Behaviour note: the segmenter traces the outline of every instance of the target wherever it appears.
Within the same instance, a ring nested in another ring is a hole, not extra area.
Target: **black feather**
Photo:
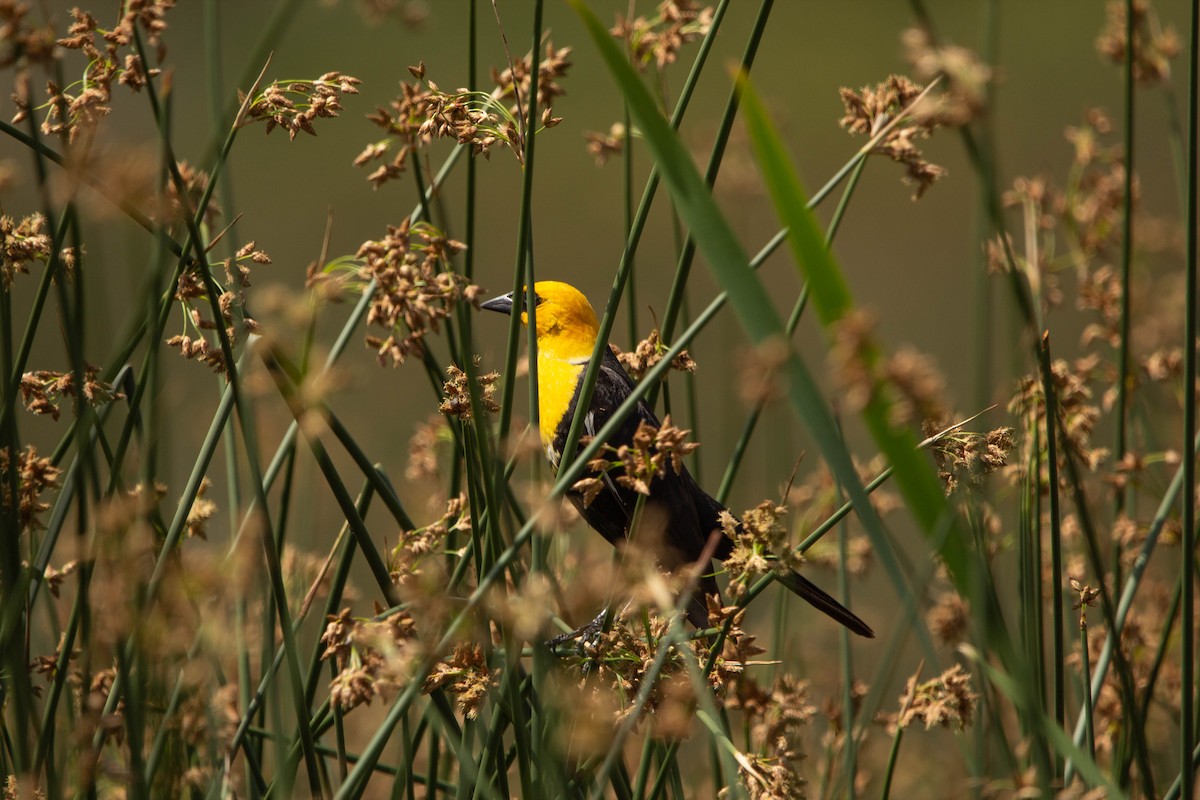
[[[722,560],[732,553],[733,542],[721,532],[720,515],[727,509],[701,489],[684,467],[679,473],[668,470],[654,478],[645,507],[647,515],[660,515],[663,536],[657,554],[662,567],[672,570],[695,563],[702,555],[711,535],[717,537],[715,557]],[[591,503],[585,507],[581,493],[572,490],[566,494],[587,523],[614,545],[623,543],[634,516],[639,494],[615,481],[624,472],[618,467],[607,474],[610,478]],[[585,433],[591,435],[603,428],[634,388],[633,382],[613,353],[606,349],[585,423]],[[836,600],[796,572],[779,577],[780,582],[811,604],[859,635],[873,637],[870,627]],[[624,419],[606,443],[613,447],[631,443],[640,423],[644,422],[657,428],[662,425],[646,402],[639,402],[633,412]],[[710,562],[703,570],[697,592],[689,601],[688,618],[697,628],[707,625],[706,595],[720,595]],[[577,407],[582,380],[553,436],[553,454],[562,452]]]

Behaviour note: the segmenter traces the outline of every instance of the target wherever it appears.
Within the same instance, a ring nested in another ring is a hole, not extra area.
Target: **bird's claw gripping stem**
[[[571,641],[578,641],[576,649],[580,655],[586,655],[589,649],[593,649],[598,644],[600,635],[604,632],[606,618],[610,615],[609,609],[604,609],[592,620],[571,632],[560,634],[545,642],[546,646],[553,650],[558,646]]]

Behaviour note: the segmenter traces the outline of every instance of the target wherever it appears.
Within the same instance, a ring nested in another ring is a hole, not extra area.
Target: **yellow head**
[[[539,356],[569,361],[587,360],[592,353],[599,327],[595,313],[586,297],[571,285],[556,281],[539,281],[534,284],[536,299],[535,317]],[[481,304],[481,308],[510,314],[515,306],[525,309],[525,298],[523,294],[515,304],[511,292]],[[528,312],[521,310],[522,324],[528,324]]]

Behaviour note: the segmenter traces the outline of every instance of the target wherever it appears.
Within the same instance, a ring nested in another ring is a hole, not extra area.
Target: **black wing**
[[[698,485],[684,467],[679,473],[668,470],[654,479],[646,508],[662,519],[662,546],[657,550],[660,563],[669,570],[692,564],[699,559],[714,531],[720,531],[720,516],[727,509]],[[581,493],[568,491],[567,495],[586,521],[614,545],[624,542],[634,514],[639,494],[616,481],[624,471],[618,468],[604,474],[605,486],[586,508]],[[584,433],[592,437],[607,424],[617,409],[633,391],[634,383],[612,352],[606,349],[592,400],[584,420]],[[873,637],[870,627],[835,599],[798,573],[791,572],[778,578],[782,584],[812,605],[859,635]],[[633,412],[623,420],[607,443],[613,447],[630,444],[641,421],[659,428],[661,424],[647,403],[639,402]],[[702,573],[698,596],[692,597],[688,612],[689,620],[699,628],[707,624],[707,611],[702,598],[708,594],[720,595],[710,562]],[[577,387],[569,408],[555,433],[553,451],[561,454],[582,387]],[[714,556],[722,561],[732,553],[733,540],[718,532]]]
[[[711,533],[719,527],[709,505],[715,502],[704,493],[684,467],[679,473],[669,470],[653,479],[645,506],[644,519],[657,521],[662,535],[657,552],[662,567],[674,569],[693,563],[700,557]],[[625,472],[619,467],[602,474],[604,486],[596,497],[585,507],[581,493],[570,491],[566,494],[586,521],[614,545],[625,540],[635,512],[639,494],[617,481]],[[634,383],[611,351],[605,350],[593,396],[584,418],[584,433],[594,437],[612,418],[614,413],[633,391]],[[646,403],[640,402],[605,442],[615,448],[631,443],[638,426],[643,422],[660,428],[661,423]],[[553,451],[561,454],[578,401],[579,386],[555,433]],[[695,599],[688,616],[697,626],[706,622],[706,611],[702,601]],[[700,582],[703,594],[716,594],[718,590],[710,564]],[[719,548],[728,551],[728,540],[720,536]]]

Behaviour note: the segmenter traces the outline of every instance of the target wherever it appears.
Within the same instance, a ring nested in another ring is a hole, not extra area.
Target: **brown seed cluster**
[[[539,62],[537,85],[537,102],[542,111],[542,125],[552,128],[563,120],[552,116],[552,108],[556,98],[564,95],[565,91],[558,82],[567,72],[572,65],[570,58],[572,47],[555,48],[551,42],[547,42],[544,55]],[[491,79],[496,86],[500,100],[508,100],[511,104],[508,110],[510,115],[518,116],[528,109],[531,86],[532,54],[514,61],[510,67],[504,70],[490,69]],[[520,130],[531,130],[526,119]],[[517,158],[523,158],[523,149]]]
[[[1181,688],[1178,661],[1174,659],[1160,660],[1157,656],[1160,644],[1168,634],[1167,628],[1175,622],[1171,613],[1171,592],[1159,582],[1152,582],[1146,591],[1140,592],[1138,602],[1133,604],[1119,638],[1119,646],[1129,665],[1133,683],[1150,704],[1165,709],[1176,709]],[[1123,698],[1121,680],[1111,667],[1107,672],[1093,714],[1097,753],[1109,758],[1128,731],[1127,712]],[[1106,625],[1087,626],[1087,644],[1091,666],[1098,663],[1109,632]],[[1076,603],[1081,600],[1085,604],[1075,606],[1082,614],[1095,602],[1097,589],[1094,577],[1089,583],[1073,578],[1071,584]],[[1067,659],[1070,669],[1082,669],[1082,658],[1077,646]],[[1152,696],[1145,690],[1154,683]]]
[[[16,275],[20,273],[29,274],[29,262],[36,261],[49,262],[52,252],[53,243],[46,229],[46,222],[43,214],[35,213],[22,218],[18,221],[9,216],[0,216],[0,287],[7,291],[11,287]],[[65,258],[65,252],[59,256]]]
[[[448,380],[443,384],[444,398],[437,409],[444,415],[456,417],[464,422],[472,420],[472,403],[467,374],[457,366],[451,364],[447,369]],[[499,372],[492,372],[476,376],[480,407],[487,413],[497,413],[500,409],[494,398]]]
[[[22,401],[28,410],[35,414],[50,416],[57,421],[61,412],[60,404],[66,397],[74,402],[77,398],[75,390],[75,376],[73,372],[57,372],[46,370],[40,370],[23,373],[20,386]],[[99,368],[91,365],[85,365],[82,395],[87,403],[94,407],[124,398],[123,394],[114,390],[111,384],[98,379]]]
[[[730,590],[734,597],[740,597],[758,577],[772,571],[783,572],[799,568],[804,560],[792,549],[789,539],[789,530],[779,521],[787,512],[787,507],[765,500],[754,508],[744,511],[740,521],[727,511],[721,513],[722,532],[735,543],[732,552],[722,565],[730,577]]]
[[[626,42],[634,64],[642,70],[652,64],[660,70],[677,60],[679,51],[687,44],[704,37],[710,30],[714,13],[711,6],[701,6],[691,0],[665,0],[658,5],[656,14],[648,17],[641,16],[631,19],[618,14],[616,25],[609,32],[615,37]]]
[[[1120,263],[1123,242],[1126,174],[1121,146],[1112,144],[1112,124],[1101,110],[1092,109],[1080,124],[1066,130],[1072,154],[1065,185],[1040,176],[1017,179],[1005,197],[1006,204],[1021,214],[1025,238],[1014,249],[1013,264],[1039,297],[1049,330],[1061,330],[1064,324],[1052,316],[1072,288],[1075,308],[1083,312],[1077,346],[1059,332],[1056,353],[1078,346],[1084,355],[1055,361],[1050,367],[1056,396],[1060,462],[1069,457],[1082,466],[1085,493],[1123,498],[1124,511],[1096,531],[1113,542],[1115,562],[1128,565],[1142,547],[1164,481],[1179,457],[1169,451],[1151,452],[1137,422],[1132,424],[1123,457],[1114,461],[1095,440],[1111,423],[1118,397],[1122,315],[1128,302],[1133,323],[1127,344],[1132,366],[1125,387],[1133,405],[1164,409],[1162,421],[1146,421],[1152,428],[1168,422],[1187,395],[1181,381],[1182,280],[1174,266],[1180,255],[1163,225],[1143,225],[1143,216],[1134,217],[1131,295],[1125,298]],[[1048,491],[1046,412],[1039,371],[1019,380],[1008,410],[1022,420],[1017,428],[1039,434],[1024,437],[1022,454],[1007,471],[1013,480],[1034,481],[1040,492]],[[1079,518],[1066,512],[1062,522],[1067,541],[1079,541]],[[1082,576],[1085,561],[1076,550],[1067,573]],[[1141,199],[1137,175],[1133,175],[1131,201],[1136,214]],[[1169,519],[1161,531],[1163,545],[1173,539],[1176,522]],[[1007,256],[997,244],[992,247],[992,261],[1007,268]],[[1162,273],[1160,260],[1172,264],[1170,272]],[[1036,459],[1039,475],[1027,475]],[[1042,452],[1029,452],[1036,440]],[[1060,483],[1070,473],[1059,469]]]
[[[386,336],[367,335],[366,345],[375,351],[381,364],[390,363],[397,367],[419,348],[425,335],[439,332],[441,321],[448,317],[459,302],[476,303],[482,290],[453,271],[450,260],[465,249],[465,245],[444,235],[434,227],[425,223],[412,223],[406,219],[400,226],[389,226],[384,239],[364,242],[357,251],[355,263],[320,271],[310,270],[309,287],[331,279],[334,270],[341,270],[344,277],[343,290],[357,295],[373,284],[374,291],[367,319],[368,324],[384,329]]]
[[[206,523],[218,510],[215,501],[205,496],[211,487],[211,481],[206,476],[202,480],[185,522],[187,536],[203,539],[207,539]]]
[[[840,319],[832,329],[833,339],[827,358],[845,408],[849,412],[859,412],[866,408],[879,390],[876,361],[877,356],[873,338],[876,319],[874,314],[864,309],[857,309]]]
[[[607,134],[594,131],[585,131],[584,136],[587,142],[587,152],[595,158],[597,166],[603,166],[609,158],[618,156],[623,153],[628,136],[628,132],[624,124],[618,122],[611,125]]]
[[[185,312],[187,332],[170,337],[165,344],[178,348],[182,357],[205,364],[219,374],[228,375],[224,354],[215,336],[210,340],[208,333],[218,329],[218,324],[203,313],[211,308],[208,298],[209,291],[198,267],[192,266],[179,274],[175,295]],[[237,345],[240,327],[244,326],[248,333],[261,333],[261,326],[252,318],[246,315],[245,288],[250,286],[250,264],[271,264],[271,258],[252,241],[239,248],[234,258],[224,260],[218,265],[210,265],[210,271],[217,266],[223,267],[225,281],[224,285],[213,279],[214,286],[220,293],[217,298],[221,316],[221,323],[231,346]]]
[[[343,109],[341,102],[342,96],[358,94],[361,80],[337,71],[330,71],[311,81],[295,81],[273,82],[248,101],[242,121],[243,126],[264,121],[268,135],[276,126],[286,130],[292,141],[300,131],[316,136],[313,121],[317,118],[336,118]],[[246,95],[239,91],[239,102],[246,103]]]
[[[946,382],[930,357],[909,346],[902,347],[890,357],[880,360],[873,339],[874,319],[867,311],[856,311],[842,319],[836,326],[829,358],[844,401],[851,410],[862,410],[884,387],[890,390],[890,418],[893,426],[918,423],[926,435],[932,435],[947,428],[952,417],[945,399]],[[966,478],[966,485],[979,486],[985,476],[1005,466],[1014,443],[1012,428],[1002,427],[985,433],[956,430],[935,440],[933,448],[939,471],[950,494],[960,487],[960,480]]]
[[[933,119],[941,126],[954,127],[965,125],[986,111],[989,87],[995,77],[991,67],[983,63],[973,51],[963,47],[935,41],[929,30],[924,28],[912,28],[902,33],[902,43],[917,80],[928,83],[936,79],[942,80],[939,91],[929,104],[922,103],[919,112],[921,116]]]
[[[939,474],[945,485],[947,496],[964,487],[978,488],[984,484],[984,477],[1007,466],[1009,456],[1015,445],[1013,428],[1001,427],[987,432],[974,432],[959,428],[936,438],[932,445],[932,449]],[[925,432],[931,435],[939,432],[927,425]]]
[[[805,476],[803,480],[789,490],[786,501],[793,519],[793,528],[802,537],[830,518],[845,502],[844,490],[825,466],[821,465]],[[818,541],[806,554],[806,560],[816,566],[837,568],[841,561],[840,548],[830,541]],[[884,516],[903,507],[903,503],[896,494],[880,486],[869,497],[878,514]],[[850,560],[846,566],[853,573],[858,561],[865,568],[871,557],[870,542],[853,532],[850,541]],[[864,485],[878,476],[887,466],[886,459],[880,455],[864,463],[855,461],[856,472]]]
[[[367,145],[354,160],[356,167],[381,162],[367,178],[377,188],[405,173],[411,153],[437,139],[450,139],[471,147],[473,154],[488,156],[494,145],[507,146],[520,163],[524,158],[524,135],[533,128],[522,115],[526,113],[531,82],[532,56],[526,56],[502,72],[492,68],[491,76],[496,88],[490,93],[462,88],[447,92],[427,76],[424,62],[408,69],[416,80],[402,83],[400,94],[385,107],[379,107],[367,118],[386,133],[386,138]],[[547,42],[545,56],[540,60],[538,75],[538,98],[543,128],[553,127],[562,121],[552,113],[553,100],[565,92],[557,81],[565,76],[570,66],[570,48],[557,49]]]
[[[859,412],[880,397],[887,398],[890,421],[896,427],[917,423],[928,432],[943,429],[951,416],[945,396],[946,381],[931,357],[910,346],[902,346],[892,355],[883,358],[876,343],[874,314],[864,309],[858,309],[842,317],[833,328],[833,342],[828,354],[830,368],[846,410]]]
[[[747,675],[738,676],[734,689],[726,700],[726,706],[742,711],[749,729],[749,744],[753,752],[739,754],[738,761],[742,783],[752,799],[773,800],[780,798],[805,798],[806,781],[800,774],[800,763],[804,758],[803,737],[818,709],[810,702],[808,682],[783,672],[776,679],[769,691]]]
[[[761,408],[785,396],[787,386],[783,371],[791,352],[790,343],[781,335],[772,335],[745,351],[739,359],[737,385],[739,398],[748,408]]]
[[[645,374],[662,360],[669,348],[661,341],[660,332],[656,327],[645,339],[638,343],[635,349],[629,352],[622,352],[614,344],[609,346],[624,368],[635,381],[640,381]],[[690,373],[696,371],[696,364],[686,350],[682,350],[671,362],[671,369]]]
[[[158,216],[165,222],[180,223],[190,217],[194,216],[207,189],[210,177],[207,172],[192,165],[185,160],[181,160],[176,164],[184,187],[182,196],[175,182],[169,181],[166,187],[165,207]],[[211,195],[204,210],[203,222],[213,227],[221,216],[221,206]]]
[[[989,269],[994,272],[1009,271],[1008,254],[1013,251],[1014,265],[1024,276],[1044,313],[1063,303],[1062,273],[1072,269],[1077,277],[1076,307],[1096,314],[1096,319],[1084,331],[1084,345],[1100,340],[1113,344],[1119,338],[1118,325],[1123,301],[1118,271],[1111,264],[1118,253],[1122,235],[1126,176],[1121,147],[1104,144],[1111,131],[1111,122],[1100,109],[1089,110],[1082,125],[1069,127],[1065,134],[1075,154],[1067,185],[1060,187],[1044,176],[1018,177],[1002,198],[1006,207],[1020,211],[1025,238],[1021,250],[1015,253],[1011,238],[1007,249],[996,239],[988,245]],[[1141,193],[1136,175],[1132,178],[1133,201],[1135,209]]]
[[[853,576],[864,575],[873,562],[873,545],[865,535],[853,535],[848,539],[844,561],[847,574]],[[836,572],[841,568],[843,561],[840,544],[832,541],[823,540],[815,543],[804,553],[804,563],[810,566]]]
[[[415,556],[438,555],[442,554],[444,542],[452,531],[471,532],[471,516],[465,493],[448,500],[442,517],[429,525],[405,533],[399,546]]]
[[[725,699],[725,707],[741,711],[751,724],[751,739],[775,750],[776,756],[788,749],[799,752],[801,728],[809,724],[818,712],[809,698],[809,682],[783,672],[775,679],[773,687],[765,687],[747,674],[738,675]]]
[[[27,60],[19,66],[13,99],[18,110],[12,121],[16,123],[28,118],[34,108],[28,64],[37,63],[49,67],[62,56],[62,50],[77,50],[87,60],[80,80],[63,87],[54,80],[47,81],[47,101],[38,107],[46,110],[40,128],[46,135],[59,135],[74,142],[82,132],[92,132],[99,120],[109,114],[114,81],[137,92],[161,71],[145,64],[133,44],[136,29],[140,29],[151,46],[156,48],[159,62],[166,54],[161,37],[167,26],[165,15],[174,5],[174,0],[135,0],[122,4],[122,12],[114,25],[103,28],[92,14],[76,8],[70,10],[72,21],[65,37],[55,39],[51,28],[24,29],[27,6],[9,0],[0,5],[0,18],[5,21],[2,39],[13,43],[13,54],[2,62],[7,65],[16,53],[22,53]]]
[[[1095,606],[1100,593],[1099,589],[1072,577],[1069,581],[1072,591],[1077,595],[1072,605],[1072,610],[1080,610],[1080,628],[1086,630],[1087,626],[1086,617],[1086,608]]]
[[[967,639],[971,621],[969,604],[956,591],[942,591],[926,615],[926,622],[930,630],[941,644],[949,648],[954,648]]]
[[[1102,369],[1099,356],[1093,355],[1078,359],[1073,364],[1059,358],[1051,364],[1051,374],[1063,431],[1067,445],[1086,468],[1094,472],[1106,460],[1110,452],[1107,447],[1092,447],[1092,435],[1101,416],[1101,407],[1095,402],[1093,387]],[[1021,378],[1009,406],[1010,413],[1027,420],[1031,415],[1044,426],[1046,418],[1045,401],[1040,374]]]
[[[1141,84],[1148,85],[1167,82],[1170,78],[1170,61],[1180,53],[1181,44],[1174,27],[1162,25],[1149,0],[1135,0],[1132,4],[1133,40],[1133,54],[1132,63],[1134,79]],[[1126,0],[1113,0],[1107,4],[1106,26],[1095,42],[1100,54],[1113,63],[1124,67],[1128,50],[1127,33],[1128,21]]]
[[[411,481],[435,480],[439,474],[438,444],[449,436],[445,418],[442,414],[431,415],[425,422],[418,425],[409,442],[408,462],[405,471],[405,478]]]
[[[589,505],[604,487],[610,477],[620,485],[646,496],[650,495],[652,482],[667,469],[679,474],[683,469],[683,457],[693,452],[700,444],[686,441],[690,431],[674,426],[668,414],[658,428],[641,420],[630,443],[614,447],[606,444],[603,449],[604,455],[593,458],[588,465],[589,475],[576,482],[572,490],[582,493],[584,506]]]
[[[893,74],[874,87],[866,86],[857,91],[844,87],[839,90],[845,111],[838,124],[850,133],[874,137],[887,126],[892,125],[888,131],[872,149],[873,153],[884,155],[906,167],[904,180],[915,187],[914,200],[919,199],[930,186],[946,174],[944,168],[926,161],[916,142],[928,138],[942,123],[939,118],[923,113],[916,105],[924,87],[902,76]]]
[[[377,696],[384,697],[406,681],[413,656],[412,643],[416,636],[415,621],[407,612],[401,611],[378,621],[354,618],[347,607],[337,615],[330,615],[321,642],[325,648],[321,656],[322,660],[331,660],[338,670],[330,685],[330,701],[345,711],[362,704],[369,704]]]
[[[0,450],[0,480],[4,480],[0,488],[0,504],[7,509],[12,509],[14,505],[11,487],[7,477],[11,468],[17,472],[17,496],[16,503],[18,523],[22,531],[42,527],[39,520],[40,514],[49,509],[50,505],[41,499],[44,492],[57,487],[61,470],[54,466],[50,458],[39,458],[36,449],[30,444],[17,457],[15,464],[10,463],[10,450],[6,447]]]
[[[918,676],[914,674],[908,680],[906,691],[900,701],[902,706],[907,705],[899,716],[897,723],[902,730],[915,722],[922,722],[927,730],[937,727],[952,728],[961,732],[971,725],[979,696],[973,691],[971,676],[960,664],[955,664],[938,677],[923,683],[918,683]]]
[[[499,685],[499,669],[489,670],[482,646],[463,643],[454,647],[448,659],[437,662],[425,682],[424,689],[426,694],[442,687],[454,697],[459,711],[469,720],[478,719],[479,712],[491,689]]]

